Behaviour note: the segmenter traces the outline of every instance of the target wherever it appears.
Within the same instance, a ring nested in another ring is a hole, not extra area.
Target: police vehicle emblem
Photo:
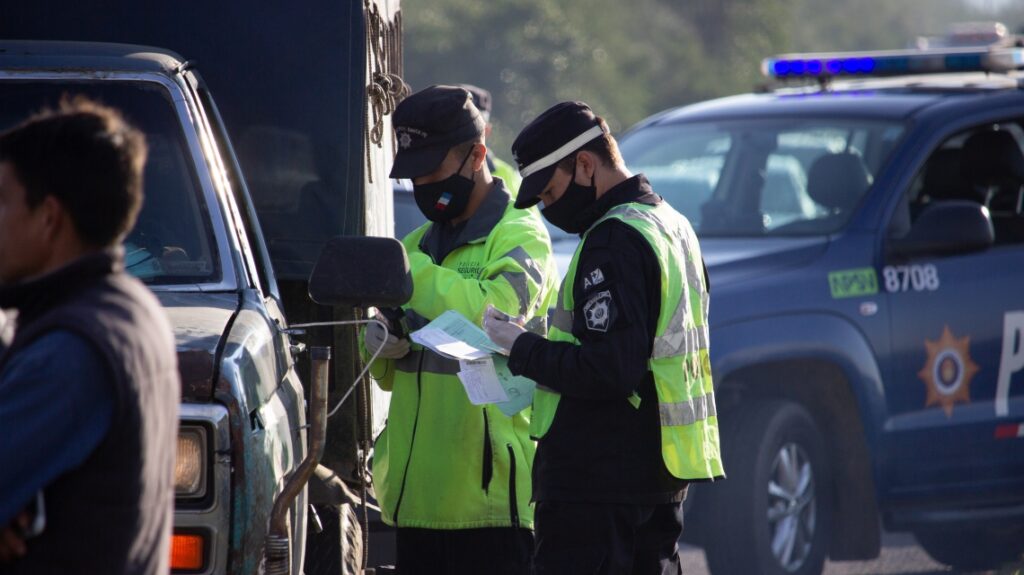
[[[927,386],[927,396],[925,407],[940,405],[947,417],[951,417],[955,403],[970,403],[970,381],[980,369],[973,361],[969,354],[970,336],[956,338],[948,326],[945,326],[941,337],[938,341],[925,340],[925,345],[928,355],[924,365],[918,374]]]
[[[604,290],[591,297],[584,306],[584,312],[587,328],[593,331],[607,332],[610,322],[612,310],[612,297],[610,291]]]

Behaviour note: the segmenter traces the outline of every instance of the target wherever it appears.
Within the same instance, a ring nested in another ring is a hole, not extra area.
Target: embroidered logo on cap
[[[410,148],[415,138],[425,138],[429,135],[421,130],[405,126],[402,126],[395,129],[398,139],[399,148],[404,150]]]

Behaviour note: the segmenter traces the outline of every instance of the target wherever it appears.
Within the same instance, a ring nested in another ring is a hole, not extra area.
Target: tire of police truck
[[[831,475],[820,430],[806,410],[795,402],[752,398],[742,406],[721,416],[722,450],[727,480],[701,486],[705,515],[704,527],[709,531],[701,535],[709,568],[714,575],[748,575],[754,573],[769,575],[819,575],[822,571],[829,543],[832,512]]]
[[[305,564],[304,572],[309,575],[358,575],[362,573],[363,557],[363,537],[362,528],[353,505],[345,504],[339,506],[327,505],[315,505],[315,510],[320,518],[323,529],[319,534],[311,528],[307,534]]]
[[[953,528],[921,529],[914,532],[916,538],[923,549],[936,561],[963,571],[979,571],[999,568],[1004,564],[1020,560],[1021,556],[1024,551],[1024,526],[1013,526],[982,528]]]

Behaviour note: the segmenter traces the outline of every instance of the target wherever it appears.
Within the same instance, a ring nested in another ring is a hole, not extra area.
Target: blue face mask
[[[541,211],[542,215],[553,225],[568,233],[577,234],[582,233],[589,224],[588,218],[584,217],[584,212],[596,199],[596,188],[593,175],[589,186],[581,185],[575,182],[576,162],[574,158],[571,180],[562,196],[549,206],[545,206]]]
[[[457,171],[452,175],[440,181],[424,184],[414,184],[414,198],[420,210],[429,221],[440,223],[444,223],[460,216],[465,210],[469,202],[474,185],[474,180],[461,175],[462,170],[473,151],[472,147]]]

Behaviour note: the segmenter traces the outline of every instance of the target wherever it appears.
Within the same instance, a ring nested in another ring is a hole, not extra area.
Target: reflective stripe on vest
[[[639,231],[652,247],[661,267],[662,286],[661,307],[649,366],[654,378],[659,404],[663,458],[667,468],[674,476],[685,479],[706,479],[724,476],[720,453],[717,417],[708,353],[708,330],[705,324],[709,302],[697,239],[686,219],[666,204],[657,205],[627,204],[615,206],[592,226],[591,230],[605,220],[615,218]],[[574,301],[572,293],[580,254],[586,239],[585,235],[574,255],[562,284],[553,314],[549,339],[580,344],[572,333]],[[560,397],[557,393],[539,387],[535,393],[530,435],[538,439],[543,437],[553,423]]]
[[[717,416],[717,411],[713,392],[697,397],[690,400],[671,403],[660,403],[659,407],[661,426],[677,426],[690,425],[698,421],[704,420],[711,416]]]
[[[411,350],[403,357],[395,360],[395,367],[400,370],[409,373],[415,373],[419,372],[443,375],[457,375],[461,369],[458,361],[444,357],[428,349]],[[422,365],[419,363],[422,355]]]

